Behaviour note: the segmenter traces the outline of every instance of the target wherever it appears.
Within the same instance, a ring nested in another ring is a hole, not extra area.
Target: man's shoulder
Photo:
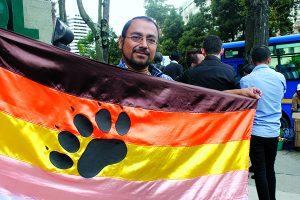
[[[183,66],[181,64],[173,62],[171,62],[167,65],[165,66],[168,67],[172,67]]]
[[[223,67],[224,66],[225,66],[229,68],[230,69],[234,69],[234,67],[233,66],[226,63],[221,62]]]
[[[279,72],[278,72],[275,70],[269,67],[269,73],[271,73],[279,79],[284,82],[286,81],[286,80],[283,74]]]
[[[283,74],[274,70],[278,77],[281,79],[285,80],[285,78]]]
[[[232,69],[233,69],[233,66],[230,65],[222,62],[219,58],[213,58],[215,59],[209,58],[211,59],[205,59],[198,65],[203,66],[219,66],[226,67]]]
[[[213,71],[222,72],[228,74],[234,75],[235,73],[234,68],[230,65],[220,62],[208,63],[210,62],[202,62],[202,63],[195,67],[199,71]]]
[[[247,75],[242,77],[240,80],[240,82],[245,82],[251,80],[252,80],[252,76],[251,73]]]
[[[152,76],[158,77],[168,80],[173,80],[171,77],[163,73],[162,71],[152,64],[150,65],[149,66],[149,70]]]
[[[164,71],[162,70],[166,67],[165,66],[158,63],[154,63],[156,64],[152,64],[152,65],[162,71]]]
[[[169,63],[169,64],[165,66],[165,68],[169,68],[173,66],[173,63]]]

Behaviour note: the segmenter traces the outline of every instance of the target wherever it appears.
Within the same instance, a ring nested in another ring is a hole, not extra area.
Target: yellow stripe
[[[292,99],[282,99],[281,103],[282,102],[283,103],[287,103],[291,104],[292,103]]]
[[[248,166],[249,140],[243,141],[229,142],[225,144],[208,144],[191,147],[158,147],[140,146],[127,144],[128,151],[125,159],[119,163],[105,167],[98,175],[104,177],[113,177],[128,180],[137,180],[144,181],[168,179],[186,179],[206,175],[222,174],[225,172],[239,170],[246,170]],[[60,146],[57,138],[58,132],[51,130],[23,121],[2,113],[0,113],[0,154],[30,163],[47,171],[68,174],[79,175],[76,167],[77,161],[91,139],[80,137],[81,147],[79,151],[75,153],[68,153]],[[69,155],[75,163],[70,169],[65,170],[57,169],[49,160],[49,153],[54,150]]]

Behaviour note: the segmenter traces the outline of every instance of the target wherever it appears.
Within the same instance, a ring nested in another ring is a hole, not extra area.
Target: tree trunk
[[[59,8],[59,16],[61,21],[62,21],[66,24],[68,24],[67,21],[65,6],[65,0],[58,0]]]
[[[248,12],[246,20],[245,41],[245,60],[249,63],[251,62],[251,58],[250,53],[252,48],[259,45],[267,45],[268,47],[269,31],[269,0],[249,0],[247,1],[248,5]]]
[[[101,33],[101,29],[102,11],[102,0],[99,0],[98,9],[98,23],[96,24],[95,25],[89,16],[86,12],[83,6],[82,1],[83,0],[77,0],[78,9],[81,17],[89,27],[91,30],[95,41],[96,51],[96,60],[101,61],[99,62],[104,62],[103,54],[103,50]]]
[[[55,12],[56,14],[56,7],[55,9],[56,5],[56,2],[52,1],[51,2],[51,13],[52,17],[53,27],[55,25],[56,17]]]
[[[102,37],[103,53],[104,60],[107,64],[108,63],[109,53],[109,16],[110,4],[110,0],[103,0],[103,18],[101,24],[101,33]]]

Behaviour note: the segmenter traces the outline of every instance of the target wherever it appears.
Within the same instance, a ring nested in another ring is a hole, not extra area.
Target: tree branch
[[[77,0],[77,4],[79,12],[82,18],[92,31],[93,34],[97,33],[97,29],[95,25],[89,16],[86,12],[83,6],[82,1],[83,0]],[[94,39],[95,38],[98,36],[94,35]]]
[[[100,24],[102,20],[102,0],[98,0],[98,24]]]
[[[67,24],[67,20],[65,6],[65,0],[58,0],[59,8],[59,14],[60,20]]]

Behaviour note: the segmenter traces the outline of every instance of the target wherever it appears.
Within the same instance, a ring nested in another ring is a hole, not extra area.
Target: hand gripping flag
[[[257,102],[252,99],[179,83],[128,71],[84,58],[57,48],[4,30],[0,31],[0,198],[31,199],[79,199],[86,200],[97,199],[106,200],[116,199],[137,200],[160,199],[164,200],[191,199],[248,199],[248,158],[251,130]]]

